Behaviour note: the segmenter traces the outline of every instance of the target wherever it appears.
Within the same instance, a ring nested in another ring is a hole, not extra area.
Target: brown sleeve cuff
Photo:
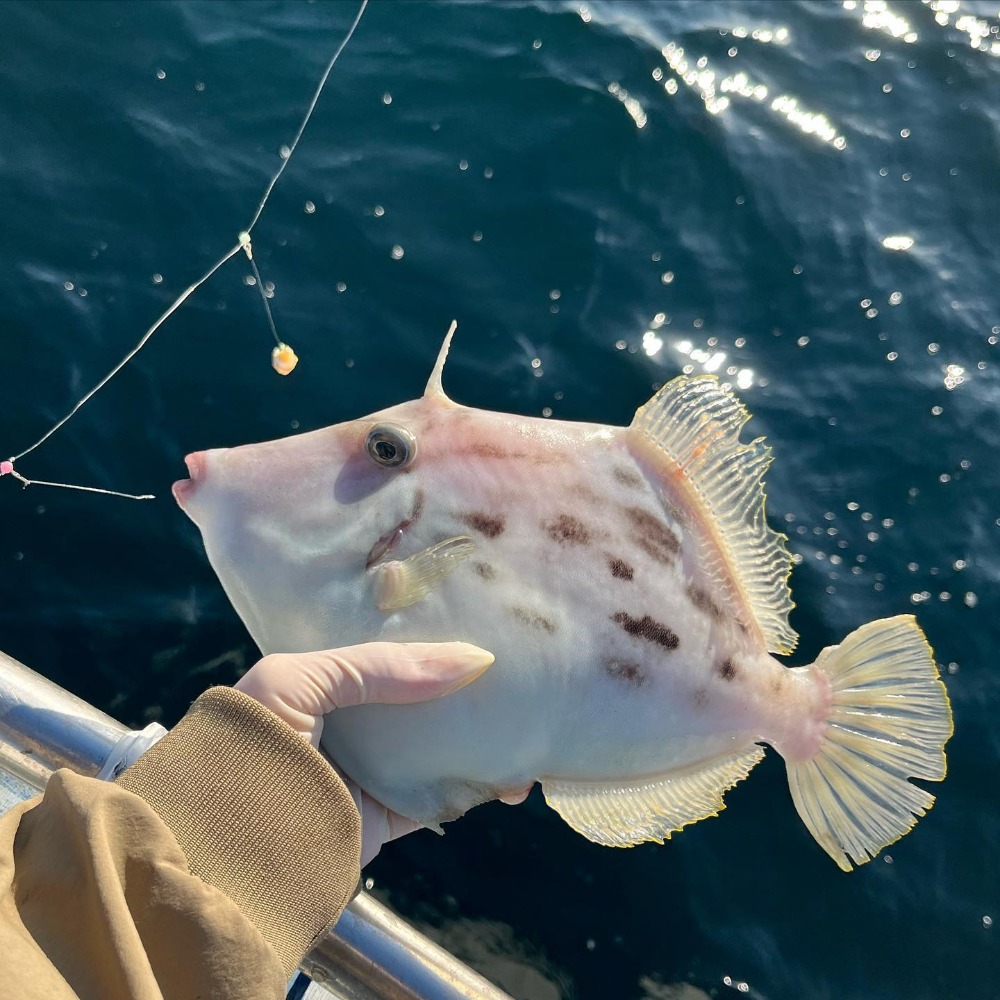
[[[251,697],[233,689],[217,687],[201,696],[174,729],[117,778],[117,784],[143,798],[170,828],[186,856],[192,872],[230,897],[256,926],[275,951],[290,976],[317,937],[335,921],[355,891],[360,875],[360,818],[348,790],[327,762],[289,726]]]

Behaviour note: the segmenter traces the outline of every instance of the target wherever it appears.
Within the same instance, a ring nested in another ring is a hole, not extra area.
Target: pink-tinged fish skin
[[[390,808],[435,827],[483,801],[512,795],[540,779],[550,801],[574,827],[602,844],[657,839],[722,807],[721,794],[759,760],[760,742],[776,747],[788,762],[797,806],[816,837],[844,868],[883,845],[869,832],[852,840],[851,820],[835,816],[828,824],[823,777],[810,769],[829,750],[840,674],[848,667],[864,680],[869,659],[917,661],[919,641],[900,619],[844,644],[858,663],[844,667],[835,651],[815,666],[787,669],[766,646],[787,641],[787,566],[781,541],[764,524],[759,479],[770,455],[755,442],[750,447],[736,441],[744,417],[714,384],[685,382],[640,410],[630,429],[481,411],[449,401],[439,386],[443,352],[425,396],[371,416],[274,442],[198,453],[189,461],[193,482],[174,491],[190,517],[200,526],[212,567],[264,653],[313,650],[372,640],[467,640],[490,650],[497,662],[475,682],[448,698],[413,706],[365,706],[331,715],[322,742],[341,768]],[[900,780],[916,797],[893,829],[928,807],[930,797],[904,780],[944,771],[941,749],[951,726],[941,682],[920,676],[936,749],[902,749],[910,769]],[[405,464],[386,467],[374,456],[371,434],[382,434],[407,452]],[[732,468],[749,478],[747,490],[733,492],[725,477]],[[729,502],[748,504],[744,517],[727,519]]]

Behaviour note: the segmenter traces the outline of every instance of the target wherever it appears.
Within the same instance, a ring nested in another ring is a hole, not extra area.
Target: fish
[[[808,665],[788,667],[775,657],[794,651],[788,541],[766,523],[764,477],[773,455],[763,438],[740,440],[749,412],[714,375],[680,375],[662,386],[625,427],[506,414],[458,404],[445,394],[441,378],[455,328],[452,323],[421,398],[325,428],[267,442],[193,453],[173,495],[201,532],[207,556],[229,598],[263,653],[296,653],[370,641],[469,641],[493,652],[496,661],[480,678],[446,698],[415,705],[361,705],[327,715],[320,746],[342,771],[388,808],[435,830],[489,799],[516,801],[539,782],[546,801],[572,828],[595,843],[619,847],[668,839],[682,828],[721,812],[726,791],[747,776],[770,746],[784,758],[791,798],[808,831],[842,870],[850,871],[908,832],[935,798],[910,780],[941,781],[946,773],[945,745],[954,730],[949,700],[924,633],[910,614],[864,624]]]

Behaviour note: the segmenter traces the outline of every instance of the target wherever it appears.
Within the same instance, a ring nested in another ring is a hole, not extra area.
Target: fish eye
[[[416,453],[416,438],[408,431],[392,424],[381,424],[372,428],[366,437],[365,446],[369,456],[376,464],[389,468],[402,468],[411,463]]]

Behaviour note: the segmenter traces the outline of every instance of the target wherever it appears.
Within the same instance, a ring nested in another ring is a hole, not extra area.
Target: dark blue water
[[[536,797],[520,808],[482,807],[438,837],[421,833],[388,848],[370,871],[386,898],[520,998],[671,999],[738,994],[771,1000],[1000,997],[998,848],[1000,441],[1000,69],[997,3],[671,2],[381,2],[370,6],[253,238],[280,332],[303,360],[288,380],[271,373],[269,331],[245,261],[233,261],[156,336],[143,354],[66,428],[18,465],[25,475],[159,494],[147,505],[1,482],[2,648],[131,723],[174,719],[208,683],[231,682],[256,654],[203,557],[196,531],[168,497],[186,451],[263,439],[356,416],[419,394],[449,319],[461,322],[445,380],[453,398],[480,407],[622,424],[656,387],[685,367],[716,370],[739,389],[778,457],[769,477],[769,516],[791,536],[800,664],[870,618],[915,611],[936,649],[954,705],[957,730],[937,805],[908,838],[853,875],[839,873],[796,819],[775,754],[728,796],[729,809],[663,845],[611,851],[579,839]],[[4,3],[0,28],[0,334],[4,350],[0,453],[28,446],[122,355],[175,296],[235,242],[292,135],[322,69],[357,8],[347,3],[71,3]]]

